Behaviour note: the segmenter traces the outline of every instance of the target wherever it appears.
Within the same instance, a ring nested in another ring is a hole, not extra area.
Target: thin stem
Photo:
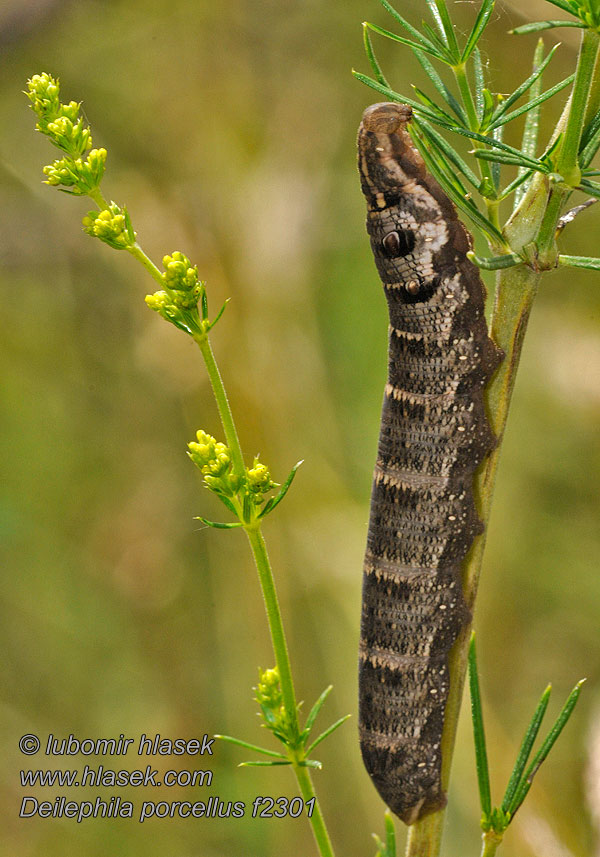
[[[238,436],[225,388],[207,335],[203,339],[197,341],[204,359],[224,431],[227,443],[230,450],[234,472],[240,476],[245,476],[245,466]]]
[[[267,614],[268,623],[276,662],[278,669],[281,687],[285,708],[288,716],[296,722],[296,733],[300,733],[297,727],[297,707],[288,651],[276,589],[264,539],[258,525],[254,524],[245,528],[257,568],[260,583]]]
[[[245,527],[257,569],[266,610],[273,649],[277,666],[285,709],[296,736],[300,734],[297,706],[289,656],[275,584],[265,542],[260,529],[260,525]],[[322,857],[334,857],[334,852],[315,792],[308,768],[300,764],[302,760],[293,750],[289,754],[304,801],[316,798],[310,821],[314,837]]]
[[[310,821],[314,837],[320,853],[324,857],[334,857],[334,853],[330,838],[324,821],[319,803],[315,793],[309,770],[307,767],[294,764],[294,770],[304,800],[307,801],[314,798],[314,806]]]
[[[140,245],[136,244],[127,248],[128,252],[142,264],[148,271],[155,281],[157,281],[164,289],[164,282],[163,277],[160,271],[148,256],[145,254]]]

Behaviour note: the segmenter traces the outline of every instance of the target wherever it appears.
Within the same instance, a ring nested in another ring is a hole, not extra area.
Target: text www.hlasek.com
[[[98,796],[93,800],[72,800],[63,795],[56,796],[51,800],[44,800],[27,793],[22,799],[19,814],[20,818],[53,818],[72,819],[78,823],[88,818],[100,819],[137,818],[140,823],[150,818],[208,819],[213,818],[275,818],[311,816],[314,808],[314,799],[305,801],[300,798],[257,796],[248,805],[243,801],[231,801],[212,795],[204,800],[143,801],[137,808],[134,801],[122,799],[120,795]],[[82,768],[61,770],[40,769],[19,771],[21,788],[57,788],[94,787],[99,788],[146,787],[199,787],[213,785],[213,771],[207,768],[202,770],[170,769],[163,773],[150,765],[132,770],[126,769],[111,769],[101,764],[94,767],[87,764]],[[71,735],[66,739],[57,739],[52,735],[48,736],[45,755],[125,756],[131,746],[137,756],[200,755],[213,755],[212,745],[214,740],[205,735],[200,739],[167,739],[157,735],[150,740],[144,733],[137,742],[121,735],[119,739],[85,739],[81,741]],[[35,734],[21,737],[19,748],[24,755],[35,755],[41,748],[41,743]]]

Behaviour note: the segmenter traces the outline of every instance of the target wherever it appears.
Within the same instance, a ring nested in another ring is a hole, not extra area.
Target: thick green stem
[[[487,529],[502,438],[506,423],[525,332],[540,275],[524,265],[498,270],[495,306],[491,323],[491,336],[504,351],[506,356],[487,389],[487,408],[491,426],[498,440],[496,447],[476,474],[475,495],[479,515]],[[450,685],[442,738],[442,789],[447,791],[466,672],[471,628],[469,624],[462,631],[451,652],[449,661]],[[423,819],[411,827],[407,844],[406,857],[436,857],[439,853],[444,815],[442,810]],[[485,543],[485,531],[475,541],[466,559],[463,574],[463,589],[467,605],[472,611],[477,591]]]
[[[496,851],[502,840],[502,836],[492,831],[485,832],[482,837],[482,844],[481,857],[494,857]]]
[[[440,851],[443,828],[444,816],[444,811],[442,811],[429,815],[409,827],[406,848],[406,857],[437,857]]]
[[[578,150],[586,115],[586,108],[600,42],[600,34],[593,30],[587,28],[583,33],[582,42],[577,64],[576,75],[573,86],[569,116],[565,133],[557,163],[557,170],[568,185],[575,186],[579,183],[581,175],[578,163]]]

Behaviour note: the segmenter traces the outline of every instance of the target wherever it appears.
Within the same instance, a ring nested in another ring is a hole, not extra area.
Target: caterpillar
[[[485,413],[483,391],[504,355],[489,337],[484,314],[485,289],[477,268],[466,258],[472,241],[449,198],[428,172],[405,127],[412,115],[410,106],[382,102],[365,109],[358,135],[358,158],[362,190],[367,202],[367,230],[389,309],[388,379],[385,389],[364,567],[359,672],[359,734],[363,761],[381,797],[398,817],[409,825],[447,803],[441,784],[441,739],[449,686],[448,658],[451,647],[471,616],[462,590],[461,565],[476,535],[484,531],[474,503],[473,482],[476,468],[496,443]]]

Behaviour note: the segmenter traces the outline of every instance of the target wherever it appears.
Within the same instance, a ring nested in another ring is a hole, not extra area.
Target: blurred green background
[[[260,730],[250,687],[272,659],[258,584],[242,534],[201,529],[193,515],[223,516],[184,453],[197,428],[221,435],[201,357],[187,339],[146,308],[142,296],[155,288],[139,265],[81,233],[80,218],[91,205],[41,185],[41,167],[55,157],[21,94],[28,76],[44,70],[61,78],[63,100],[82,100],[97,145],[109,149],[105,195],[127,204],[142,244],[153,259],[180,248],[197,263],[214,310],[232,298],[212,338],[248,457],[259,451],[280,479],[300,457],[306,460],[287,499],[265,528],[285,617],[299,698],[311,703],[329,682],[335,687],[320,720],[323,726],[350,711],[354,718],[318,750],[325,769],[314,778],[339,856],[373,855],[372,831],[383,831],[383,807],[361,765],[356,735],[356,672],[362,558],[386,360],[386,309],[363,228],[364,210],[355,168],[355,135],[362,110],[377,97],[350,77],[351,66],[366,71],[360,25],[364,18],[393,29],[393,23],[375,0],[232,0],[223,4],[199,0],[9,0],[0,9],[1,81],[2,402],[2,723],[3,741],[1,853],[13,857],[234,857],[308,856],[315,853],[306,820],[73,821],[17,818],[22,794],[17,771],[29,762],[16,749],[21,734],[91,737],[150,734],[189,737],[222,731],[257,743],[268,737]],[[597,855],[600,817],[599,636],[600,290],[594,273],[568,271],[545,277],[529,330],[503,455],[476,620],[494,794],[499,800],[526,721],[548,680],[555,684],[550,717],[579,677],[589,677],[580,705],[505,840],[505,857]],[[483,45],[495,89],[508,92],[527,76],[535,39],[509,37],[506,30],[532,18],[558,16],[548,4],[522,2],[497,9]],[[470,725],[463,717],[454,767],[445,856],[478,853],[478,812]],[[255,795],[296,794],[289,770],[237,769],[246,752],[220,744],[212,760],[214,785],[195,794],[251,802]],[[428,85],[409,51],[378,42],[380,60],[397,89]],[[597,255],[600,211],[590,210],[565,231],[564,252]],[[548,33],[546,43],[563,42],[546,80],[554,83],[573,70],[578,31]],[[133,801],[189,799],[192,790],[137,791],[121,793]],[[398,9],[418,25],[426,4],[398,0]],[[75,768],[83,759],[47,759],[40,753],[31,765]],[[452,3],[461,30],[466,32],[476,8]],[[561,106],[556,100],[545,112],[547,136]],[[206,767],[206,759],[174,760],[184,768]],[[68,793],[78,799],[108,792],[91,789]],[[51,800],[61,789],[36,790]]]

